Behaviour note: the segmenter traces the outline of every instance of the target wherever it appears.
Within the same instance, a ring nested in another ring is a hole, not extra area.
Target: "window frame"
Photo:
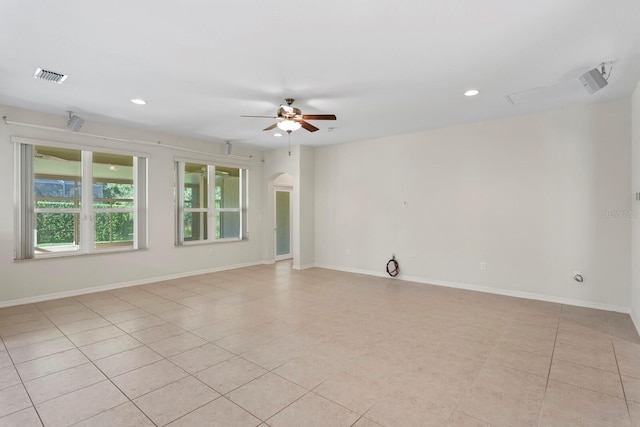
[[[174,178],[175,210],[175,246],[186,246],[233,242],[248,240],[249,236],[247,220],[248,202],[248,184],[249,168],[245,165],[199,159],[185,158],[174,158],[174,164],[175,174]],[[185,167],[186,163],[207,166],[206,176],[207,180],[207,207],[186,208],[184,203],[185,173]],[[216,167],[239,169],[239,199],[237,208],[223,208],[216,205]],[[186,240],[184,233],[184,215],[189,212],[202,213],[206,215],[206,226],[207,234],[204,239]],[[216,215],[225,212],[234,212],[239,214],[239,237],[217,238]]]
[[[14,172],[15,177],[14,206],[14,232],[15,236],[14,253],[14,260],[41,259],[139,250],[148,248],[147,193],[148,179],[147,175],[149,154],[125,150],[117,150],[81,143],[74,143],[16,137],[10,138],[14,146]],[[36,180],[33,159],[36,145],[81,151],[81,173],[76,183],[82,182],[82,195],[75,194],[73,199],[79,201],[86,200],[89,202],[81,202],[81,207],[67,208],[37,208],[34,186]],[[93,153],[100,153],[131,156],[133,161],[133,208],[94,208],[93,187],[94,183],[93,160]],[[50,213],[72,213],[77,216],[77,222],[75,226],[80,235],[74,249],[47,253],[37,253],[35,240],[36,218],[38,213]],[[103,245],[95,243],[95,218],[98,213],[131,213],[133,217],[133,238],[131,244],[123,245]]]
[[[135,231],[135,226],[137,222],[135,212],[136,214],[136,202],[135,191],[136,185],[135,170],[136,156],[133,157],[134,165],[134,175],[131,184],[133,188],[133,193],[131,201],[132,206],[127,208],[119,207],[113,207],[112,203],[127,200],[129,199],[116,198],[92,197],[92,203],[109,203],[111,207],[103,207],[97,208],[93,206],[94,218],[98,214],[131,214],[134,218],[133,225]],[[119,246],[125,246],[122,242],[114,241],[98,243],[94,237],[93,241],[96,246],[101,244],[101,251],[108,247],[113,248]],[[109,183],[129,184],[128,181],[117,178],[110,179],[108,182],[99,180],[94,177],[92,184],[92,191],[95,184],[100,182]]]
[[[210,240],[210,204],[210,200],[211,167],[205,163],[190,161],[177,162],[177,168],[176,183],[177,189],[176,193],[177,197],[177,204],[179,212],[177,216],[177,234],[178,238],[177,242],[180,241],[184,244],[205,243]],[[206,199],[207,203],[206,207],[201,206],[197,208],[191,207],[188,208],[184,206],[184,192],[185,184],[184,180],[186,163],[191,163],[207,167],[207,195]],[[207,221],[206,227],[199,228],[202,233],[202,228],[207,229],[207,236],[204,238],[186,240],[184,234],[184,213],[197,213],[204,214]]]

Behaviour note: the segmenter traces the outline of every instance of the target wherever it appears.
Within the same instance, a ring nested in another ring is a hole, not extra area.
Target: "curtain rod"
[[[153,142],[141,140],[127,139],[80,132],[73,132],[67,129],[22,122],[7,120],[7,116],[3,116],[4,122],[8,125],[14,125],[39,129],[76,134],[89,137],[138,144],[152,146],[156,146],[168,148],[212,156],[241,160],[250,161],[254,156],[225,155],[206,152],[162,143],[161,141]]]

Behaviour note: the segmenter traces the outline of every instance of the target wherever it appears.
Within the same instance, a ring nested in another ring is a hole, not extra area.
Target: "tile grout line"
[[[136,399],[140,398],[169,385],[176,383],[188,377],[190,377],[201,383],[203,382],[194,375],[198,373],[193,373],[193,374],[186,371],[172,361],[168,358],[158,353],[146,344],[139,341],[142,347],[148,348],[163,359],[153,362],[149,363],[145,365],[117,375],[118,376],[126,374],[142,368],[146,367],[164,360],[174,365],[179,369],[183,370],[187,374],[186,376],[166,384],[161,387],[157,389],[151,390],[135,398]],[[112,383],[135,407],[147,418],[155,425],[156,425],[140,407],[132,400],[135,400],[131,398],[125,393],[113,382],[111,377],[107,375],[95,364],[95,361],[88,357],[80,348],[76,346],[77,349],[87,357],[90,362]],[[100,360],[123,353],[132,349],[124,350],[120,352],[96,360]],[[194,348],[199,348],[211,344],[216,344],[213,342],[205,340],[206,343],[202,345]],[[203,383],[207,387],[215,391],[221,396],[218,397],[226,397],[226,396],[214,389],[208,385]],[[222,349],[234,355],[231,357],[240,357],[239,355],[229,350],[223,349],[225,348],[219,347]],[[210,401],[199,407],[189,412],[190,413],[212,402]],[[108,411],[114,408],[111,408],[94,415],[96,416]],[[141,307],[137,307],[145,311],[151,315],[158,316],[154,314],[147,311]],[[129,335],[131,338],[135,339],[135,337],[131,336],[128,332],[124,331],[125,335]],[[163,319],[166,324],[174,324],[171,322],[167,321]],[[111,323],[117,327],[117,324],[114,324],[106,318],[104,319]],[[176,354],[180,354],[194,349],[190,349]],[[219,364],[230,359],[226,359],[216,364]],[[153,326],[142,330],[150,329],[156,326]],[[205,371],[207,368],[197,372]],[[100,316],[104,318],[104,316],[97,314]],[[162,340],[155,341],[153,342],[163,341]],[[190,331],[185,330],[186,333]],[[245,407],[241,409],[246,410]],[[215,398],[211,401],[216,400]],[[170,336],[166,338],[171,338]],[[241,387],[243,384],[237,388]],[[83,420],[78,422],[85,421]],[[254,416],[254,414],[250,414]],[[88,419],[92,417],[86,418]],[[255,417],[259,419],[261,418]],[[122,310],[125,311],[127,310]],[[94,328],[97,329],[99,328]],[[102,340],[105,341],[107,340]],[[153,343],[148,343],[151,344]],[[140,347],[135,347],[138,348]],[[87,387],[82,387],[85,388]],[[122,405],[117,405],[120,406]]]
[[[618,360],[618,357],[615,346],[613,343],[613,339],[612,338],[611,342],[616,362],[616,366],[618,371],[618,375],[620,382],[626,407],[627,408],[627,412],[631,425],[633,425],[633,419],[631,415],[631,410],[629,406],[629,400],[627,399],[625,386],[624,385],[624,381],[622,380],[622,376]]]
[[[359,418],[349,427],[354,427],[361,419],[365,418],[366,414],[375,406],[375,401],[363,414],[359,416]],[[383,426],[381,425],[381,427],[385,427]],[[371,421],[374,422],[376,421]],[[375,423],[378,424],[380,423]],[[369,420],[368,418],[367,420]]]
[[[216,401],[222,399],[224,399],[232,404],[245,411],[260,421],[261,424],[265,422],[254,414],[247,410],[247,409],[240,406],[236,403],[224,395],[218,392],[214,389],[206,384],[202,383],[206,386],[217,392],[219,396],[212,400],[188,412],[173,420],[168,423],[169,424],[173,423],[179,420]],[[197,378],[194,379],[198,380]]]
[[[186,376],[166,384],[159,388],[147,392],[137,397],[134,399],[138,399],[162,388],[175,383],[189,377],[193,378],[197,381],[201,382],[195,375],[188,372],[183,369],[168,358],[158,353],[152,348],[147,344],[143,343],[139,341],[142,345],[139,347],[144,347],[148,348],[163,359],[153,362],[149,363],[141,367],[136,368],[118,375],[117,376],[123,375],[148,366],[161,361],[166,361],[172,364],[187,374]],[[93,360],[89,358],[89,359],[94,365],[114,386],[116,388],[128,399],[130,403],[134,405],[151,423],[157,426],[157,424],[152,420],[149,417],[134,401],[135,400],[131,398],[114,383],[111,377],[107,375],[97,366]],[[131,350],[130,348],[129,350],[125,350],[121,352],[115,353],[114,354],[97,360],[101,360],[115,355],[123,353],[127,351]],[[97,416],[114,408],[110,408],[95,415]],[[137,341],[137,339],[125,331],[125,334],[130,336]],[[206,384],[202,383],[206,386],[217,392],[217,391]],[[203,344],[203,345],[195,348],[199,348],[203,346],[211,343],[207,341],[207,344]],[[165,323],[172,324],[172,323],[165,320]],[[210,401],[201,406],[202,407],[211,402]],[[220,398],[223,394],[218,393]],[[145,329],[150,329],[156,326],[154,326]],[[142,307],[141,310],[146,311]],[[201,407],[193,409],[196,410]],[[216,400],[215,398],[211,401]],[[192,410],[188,413],[193,412]],[[79,347],[78,350],[83,351],[79,349]],[[92,417],[86,419],[93,418]],[[172,422],[176,420],[170,421]],[[155,314],[150,313],[153,315]],[[107,320],[109,319],[104,319]],[[184,331],[187,332],[189,331]],[[167,337],[170,338],[172,337]],[[162,340],[157,340],[160,341]],[[188,351],[190,350],[185,350]],[[181,353],[176,353],[179,354]]]
[[[84,353],[81,348],[77,346],[74,342],[69,339],[66,333],[65,333],[57,327],[59,326],[54,323],[55,327],[62,333],[65,338],[69,340],[76,349],[82,353],[92,365],[117,389],[122,395],[142,413],[152,424],[157,426],[135,403],[132,399],[131,399],[113,382],[111,378],[102,371],[89,356]],[[107,409],[82,420],[81,420],[74,424],[77,424],[93,417],[109,411],[109,410],[122,405],[118,405]],[[86,306],[80,301],[77,301],[82,305],[92,311],[98,316],[102,318],[113,325],[117,327],[117,325],[115,325],[103,316]],[[101,382],[100,382],[89,385],[70,392],[56,397],[60,397],[88,387],[90,387]],[[45,313],[41,311],[44,316],[50,321],[49,317]],[[34,408],[40,417],[39,413],[34,404]],[[123,331],[126,335],[130,335],[124,331]],[[41,309],[36,306],[39,310]],[[53,398],[49,400],[56,399]],[[40,418],[40,419],[42,423],[42,419]],[[118,328],[119,329],[122,331],[122,329]],[[58,372],[65,371],[63,370]],[[134,339],[136,338],[131,337]],[[140,343],[143,345],[145,344]],[[97,329],[99,328],[94,328]],[[105,341],[107,340],[102,340]],[[120,353],[115,353],[118,354]],[[71,369],[73,368],[68,368]],[[25,389],[26,391],[26,386]]]
[[[492,346],[491,352],[483,362],[473,380],[465,391],[461,392],[461,396],[457,399],[455,404],[453,405],[453,409],[450,418],[454,415],[456,411],[465,412],[459,409],[460,402],[463,396],[473,387],[484,368],[486,367],[489,360],[496,350],[501,340],[507,332],[508,326],[503,331],[501,335],[498,339],[496,344]],[[473,418],[481,420],[482,422],[489,423],[488,421],[479,418],[474,416]]]
[[[303,388],[307,391],[306,392],[296,399],[267,418],[267,419],[263,420],[264,423],[269,425],[267,421],[271,419],[295,403],[300,400],[304,397],[309,394],[314,390],[319,387],[322,383],[309,390],[301,386],[299,386]],[[337,403],[330,400],[330,399],[326,399],[332,402],[337,404]],[[345,406],[339,405],[343,408]],[[280,376],[276,374],[272,374],[278,376]],[[287,380],[283,378],[284,380],[288,381],[290,380]],[[350,410],[350,411],[355,413],[355,412]]]
[[[169,385],[174,384],[186,378],[190,377],[219,394],[218,397],[204,404],[199,407],[194,409],[170,422],[173,422],[182,417],[197,410],[222,397],[224,397],[228,400],[233,403],[237,406],[246,411],[259,420],[263,423],[263,420],[256,416],[245,408],[241,407],[236,403],[229,399],[226,395],[219,392],[212,387],[207,384],[202,382],[199,378],[195,375],[211,367],[205,368],[195,373],[190,373],[179,366],[172,361],[168,358],[156,352],[162,359],[124,373],[118,375],[123,375],[130,372],[146,367],[159,362],[163,360],[168,362],[174,365],[179,369],[188,374],[184,377],[170,382],[156,389],[147,392],[135,398],[136,399],[140,398],[156,391]],[[155,425],[157,426],[157,424],[151,420],[147,414],[125,393],[110,379],[112,378],[108,376],[102,372],[107,378],[137,409]],[[264,375],[269,372],[265,372],[265,373],[235,388],[234,390]],[[231,351],[224,349],[234,355],[232,357],[241,357]],[[216,364],[211,366],[213,367],[230,359],[226,359],[221,361]],[[199,348],[209,344],[215,344],[207,341],[207,343],[195,348]],[[150,349],[155,352],[152,348],[149,347],[145,344],[141,344]],[[227,394],[233,391],[231,389]],[[100,368],[96,366],[96,368],[100,370]],[[194,349],[184,351],[189,351]],[[185,352],[175,354],[180,354]],[[100,413],[107,412],[104,411]],[[116,354],[123,353],[121,352]]]
[[[148,418],[148,417],[144,411],[137,406],[133,401],[134,400],[130,398],[112,381],[111,377],[108,376],[96,365],[94,360],[90,358],[83,352],[81,348],[71,341],[71,344],[78,350],[86,357],[88,361],[84,364],[88,364],[90,363],[105,376],[105,378],[111,382],[129,401],[130,402],[137,408]],[[243,408],[236,403],[229,399],[226,395],[256,379],[261,377],[267,374],[268,373],[272,373],[277,376],[287,381],[289,381],[289,380],[273,372],[273,371],[281,366],[287,362],[285,362],[281,364],[270,370],[249,381],[246,383],[240,385],[234,389],[225,394],[224,395],[220,393],[220,397],[224,397],[228,400],[233,403],[237,406],[246,411],[257,418],[263,422],[267,422],[266,421],[261,419],[254,414],[249,411],[245,408]],[[294,401],[290,403],[290,404],[283,408],[275,414],[272,417],[300,399],[305,396],[309,393],[314,389],[323,384],[321,383],[312,389],[307,391],[308,392],[304,394]],[[79,301],[77,302],[84,306],[91,311],[92,311],[97,314],[97,316],[104,319],[111,324],[117,327],[117,324],[115,324],[107,319],[102,315],[98,313],[97,313],[92,309],[89,307],[85,306],[82,302]],[[57,396],[48,400],[52,400],[54,399],[74,392],[91,386],[97,384],[96,382],[95,384],[91,384],[72,391],[59,396]],[[226,351],[228,351],[236,357],[239,357],[246,361],[250,363],[255,364],[255,363],[242,357],[243,356],[241,355],[245,353],[238,354],[233,352],[229,350]],[[67,334],[61,330],[59,328],[56,324],[52,322],[55,328],[59,330],[62,335],[66,338],[69,339]],[[78,421],[78,424],[79,423],[95,416],[99,415],[112,409],[114,408],[110,408],[108,409],[83,420]],[[352,412],[354,412],[352,410],[343,406],[336,402],[334,402],[330,399],[326,399],[328,400]],[[167,361],[175,365],[172,361],[165,357],[159,354],[159,356],[163,358],[162,359]],[[195,379],[200,382],[202,382],[193,374],[188,373],[188,377],[189,376]],[[152,390],[144,394],[137,397],[136,398],[136,399],[140,397],[144,396],[152,392],[158,390],[156,389],[157,390]],[[164,387],[167,385],[175,383],[187,377],[183,377],[183,378],[177,380],[163,386]],[[69,367],[71,368],[64,369],[55,373],[62,372],[69,369],[73,369],[73,367]],[[207,341],[207,344],[203,344],[203,346],[209,344],[214,344],[216,343]],[[45,313],[41,313],[50,321],[51,321]],[[149,346],[141,342],[141,346],[143,346],[147,347]],[[130,337],[130,334],[123,330],[124,334],[125,335],[129,335]],[[124,350],[124,351],[117,353],[114,354],[114,355],[122,353],[129,350]],[[42,378],[52,374],[48,374],[41,377],[38,378]],[[158,362],[154,362],[144,366],[148,366],[152,364]],[[54,354],[62,353],[63,352],[58,352],[56,353],[51,353]],[[259,366],[264,369],[262,366],[256,364],[256,366]],[[110,338],[103,340],[102,341],[106,341]],[[41,357],[46,357],[51,355],[46,355],[48,356],[43,356]],[[208,387],[211,388],[208,385],[204,384]],[[100,328],[100,327],[96,328],[93,329],[98,329]],[[225,361],[222,361],[218,363],[221,363]],[[197,408],[193,410],[196,410],[200,408]],[[88,319],[82,319],[85,320],[90,320]],[[93,330],[91,329],[90,329],[86,331]],[[100,358],[102,359],[97,359],[100,360],[105,358]],[[181,368],[178,366],[179,369],[183,369]],[[102,382],[101,380],[97,383]],[[112,356],[111,354],[110,356],[106,356],[108,357]],[[201,406],[201,407],[206,405],[206,404]],[[34,406],[33,404],[34,408],[35,410],[35,404]],[[38,310],[40,310],[37,306]],[[75,322],[71,322],[69,323],[73,323]],[[168,322],[166,323],[170,323],[172,322]],[[85,332],[85,331],[81,331],[81,332]],[[97,343],[101,341],[95,342]],[[209,403],[211,402],[207,402],[207,404]],[[287,335],[289,334],[284,334]],[[92,344],[87,344],[90,345]],[[188,351],[190,350],[185,350]],[[130,372],[132,371],[127,371]],[[120,406],[122,405],[117,405]],[[298,384],[301,387],[300,385]]]
[[[11,360],[13,364],[13,366],[17,373],[21,381],[23,388],[29,397],[32,406],[41,424],[44,426],[45,424],[42,419],[41,415],[36,406],[23,380],[22,381],[22,376],[16,366],[11,355],[5,345],[5,349],[7,349],[7,353]],[[34,304],[34,306],[47,320],[51,321],[41,309]],[[57,325],[56,328],[57,330]]]
[[[540,410],[539,423],[541,422],[544,409],[545,398],[548,391],[548,387],[550,383],[550,373],[552,370],[552,366],[555,355],[555,351],[559,349],[557,349],[558,340],[562,337],[559,328],[562,327],[562,317],[556,319],[556,325],[555,336],[553,344],[553,350],[551,354],[551,358],[549,362],[549,367],[547,371],[547,375],[542,402]],[[304,397],[321,386],[325,382],[323,382],[309,390],[297,399],[292,402],[288,405],[283,408],[275,414],[270,417],[273,417],[279,413]],[[245,357],[250,356],[247,353],[252,350],[248,350],[247,352],[242,352],[239,354],[220,347],[224,350],[229,352],[230,355],[234,355],[231,357],[237,357],[250,363],[255,364],[255,362],[250,361]],[[285,378],[274,372],[276,370],[280,367],[289,362],[284,362],[271,369],[267,369],[267,371],[287,381],[290,381],[286,378]],[[618,376],[621,382],[622,382],[620,367],[620,365],[618,362],[618,357],[615,352],[615,345],[614,347],[614,355],[616,358]],[[494,345],[492,350],[490,354],[483,363],[483,368],[487,364],[489,359],[497,350],[497,345]],[[136,305],[122,299],[116,295],[120,299],[128,304],[130,304],[134,307],[138,307],[143,311],[151,315],[158,316],[157,314],[152,313],[145,311],[147,310]],[[180,317],[178,320],[174,319],[173,321],[169,321],[162,317],[162,320],[168,324],[172,324],[181,328],[178,323],[173,322],[179,322]],[[188,376],[183,378],[193,377],[196,381],[203,382],[196,377],[196,376],[199,371],[192,373],[187,372]],[[204,340],[203,344],[194,348],[200,348],[211,343],[215,345],[216,341]],[[88,360],[104,375],[104,373],[95,364],[104,358],[100,358],[95,361],[91,359]],[[154,295],[159,296],[165,300],[171,302],[175,302],[179,305],[185,305],[180,303],[161,296],[152,292],[146,291],[147,292]],[[108,323],[120,328],[117,324],[108,320],[105,316],[98,314],[98,318],[106,319]],[[166,360],[175,365],[169,358],[174,356],[167,356],[159,355],[160,360]],[[242,408],[238,404],[234,402],[225,395],[222,395],[218,397],[225,397],[226,400],[232,403],[237,407]],[[95,312],[95,310],[90,307],[85,305],[86,304],[82,302],[78,301],[77,302],[89,310]],[[157,353],[151,348],[142,342],[141,347],[143,346],[150,349],[155,353]],[[352,293],[347,292],[343,292],[342,294],[346,295],[347,297],[351,297]],[[15,369],[15,363],[13,363],[13,360],[7,350],[7,355],[8,355]],[[116,353],[107,357],[120,354],[129,350],[124,350]],[[247,382],[247,383],[252,381],[265,375],[265,373]],[[362,419],[365,415],[363,414],[357,419],[355,423]],[[627,412],[630,412],[629,405],[629,401],[626,401],[627,405]],[[73,348],[74,348],[79,350],[79,347],[72,342]],[[52,326],[58,330],[60,330],[58,326],[54,324],[50,326]],[[127,332],[125,331],[123,336],[132,336]],[[342,407],[343,406],[331,400],[330,398],[326,400],[333,402]],[[189,412],[191,413],[202,407],[206,405],[206,404]],[[194,349],[188,349],[177,354],[180,354]],[[64,333],[61,335],[68,339],[68,335]],[[371,296],[371,299],[372,303],[377,301]],[[270,342],[279,339],[276,337],[269,341]],[[24,381],[22,381],[22,376],[19,376],[21,381],[24,387]],[[372,405],[365,413],[366,414],[373,407]],[[266,311],[261,311],[260,314],[265,314],[266,316]],[[112,383],[111,378],[105,375],[105,377],[111,381]],[[81,349],[80,353],[86,356],[86,355]],[[314,324],[316,321],[310,321],[310,324]],[[254,306],[248,305],[245,307],[256,307]],[[184,330],[187,332],[192,333],[190,330]],[[623,394],[624,392],[624,384],[622,384],[623,388]],[[256,301],[255,298],[249,301]],[[236,314],[241,311],[234,311]],[[128,401],[132,401],[132,400],[127,397]],[[287,318],[292,318],[295,316],[290,316]],[[219,319],[222,321],[227,321],[224,319]],[[292,383],[296,384],[297,383],[291,380]],[[344,408],[352,412],[349,408]],[[235,390],[242,386],[242,385],[234,389]],[[391,305],[385,309],[394,306]],[[256,365],[262,367],[259,363]],[[177,380],[172,383],[174,383],[181,380]],[[221,361],[216,364],[225,362]],[[210,402],[217,400],[218,399],[214,399]],[[250,411],[246,411],[252,415]],[[170,285],[172,286],[179,287],[175,285]],[[345,319],[342,319],[343,324]],[[146,415],[143,411],[143,415],[147,416]],[[37,309],[41,311],[38,306]],[[47,315],[44,317],[48,319]],[[230,394],[233,390],[228,392]],[[137,409],[142,412],[138,407]],[[325,296],[325,293],[321,294]],[[355,314],[361,314],[360,312]],[[611,331],[610,327],[609,329],[610,333]],[[574,363],[572,361],[568,363]],[[28,398],[31,398],[30,394]],[[322,396],[321,395],[322,398],[327,399]],[[626,393],[625,396],[625,401],[626,399]],[[99,414],[106,412],[104,411]],[[569,312],[568,314],[573,314]],[[98,329],[97,327],[93,329]],[[41,357],[46,357],[45,355]],[[37,358],[32,360],[37,360]],[[130,370],[126,372],[131,372]],[[120,390],[121,394],[123,392]],[[258,420],[260,418],[256,417]],[[95,301],[98,303],[98,300]],[[56,354],[61,353],[57,352]],[[248,289],[250,288],[244,287]],[[255,348],[259,348],[259,346]],[[113,385],[117,388],[117,386]],[[31,403],[33,404],[33,400]],[[403,301],[398,300],[401,302]],[[245,410],[244,408],[241,409]],[[233,305],[236,306],[236,304]],[[277,320],[277,318],[274,319]],[[266,364],[269,365],[269,363]],[[315,286],[315,281],[314,284]],[[319,299],[319,294],[318,297]],[[94,300],[90,301],[91,302]],[[196,310],[198,309],[193,309]],[[122,310],[125,311],[127,310]],[[117,313],[119,312],[114,312]],[[598,325],[593,325],[596,326]],[[204,368],[207,369],[209,368]]]
[[[556,331],[554,339],[554,344],[549,364],[545,386],[538,418],[538,425],[540,426],[542,422],[542,418],[544,411],[544,406],[547,394],[548,387],[550,379],[550,375],[553,364],[555,353],[558,336],[560,326],[560,322],[562,314],[562,308],[558,316],[556,327]],[[561,306],[564,308],[564,305]]]
[[[179,379],[170,382],[156,389],[147,392],[136,397],[135,399],[138,399],[156,391],[169,385],[174,384],[180,381],[190,377],[219,394],[218,397],[204,404],[173,420],[170,422],[173,422],[181,418],[186,415],[195,411],[222,397],[226,397],[225,395],[219,392],[212,387],[205,383],[204,383],[198,378],[194,375],[205,370],[209,368],[206,368],[202,370],[194,373],[190,373],[177,365],[172,361],[158,353],[157,353],[162,359],[155,362],[150,363],[139,368],[134,369],[118,375],[123,375],[130,372],[146,367],[159,362],[163,360],[168,362],[174,365],[179,369],[183,370],[187,375]],[[155,425],[157,426],[157,424],[151,420],[147,414],[133,401],[134,399],[131,398],[125,393],[112,381],[111,377],[107,376],[103,371],[103,373],[106,377],[126,398],[146,417]],[[224,361],[218,362],[215,366],[229,359],[225,359]],[[230,401],[235,404],[236,403],[227,398]],[[108,410],[101,412],[102,413],[107,412]],[[100,370],[100,368],[96,366],[96,368]],[[207,344],[202,345],[212,344],[208,342]],[[262,421],[259,417],[255,417],[261,420]],[[143,346],[147,346],[144,343]],[[151,350],[155,352],[152,348]],[[190,351],[189,349],[185,351]],[[115,354],[120,354],[119,352]],[[246,411],[243,407],[242,409]],[[203,347],[201,346],[196,348]],[[254,416],[254,414],[250,414]]]
[[[89,359],[96,369],[100,371],[105,377],[123,396],[143,414],[155,427],[157,424],[151,420],[145,412],[141,410],[138,406],[124,391],[120,389],[117,384],[114,383],[111,377],[110,377],[97,366],[93,360]],[[93,415],[92,416],[78,422],[78,423],[89,419],[109,411],[119,406],[126,404],[127,403],[123,403],[123,404],[110,408]]]

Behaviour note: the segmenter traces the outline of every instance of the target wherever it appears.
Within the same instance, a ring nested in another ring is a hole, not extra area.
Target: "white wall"
[[[300,189],[300,225],[298,234],[300,241],[299,245],[300,251],[300,260],[299,264],[293,267],[302,269],[314,266],[315,260],[315,154],[315,149],[311,147],[300,147],[300,170],[298,176],[298,185]]]
[[[9,201],[13,196],[13,148],[11,135],[65,142],[82,142],[92,146],[149,152],[149,249],[144,251],[13,262],[13,204],[5,203],[0,209],[0,305],[120,284],[130,284],[274,259],[273,212],[273,178],[284,172],[294,177],[293,216],[295,265],[302,269],[310,264],[381,275],[392,252],[398,256],[403,278],[615,309],[630,307],[633,288],[633,306],[637,321],[640,310],[640,276],[635,269],[631,289],[631,223],[636,204],[631,205],[631,100],[613,102],[319,149],[295,147],[290,158],[285,149],[261,153],[236,150],[239,155],[255,155],[250,163],[249,241],[176,248],[173,241],[173,157],[197,155],[155,146],[140,146],[70,134],[0,124],[0,193]],[[152,141],[223,154],[224,145],[88,122],[82,132]],[[64,128],[65,118],[5,107],[0,111],[10,119]],[[640,165],[640,88],[634,93],[634,166]],[[583,285],[576,284],[571,277],[578,268],[587,279]],[[634,191],[640,191],[640,174],[633,173]],[[640,228],[633,227],[633,242],[640,242]],[[640,263],[639,250],[633,251],[634,266]],[[480,261],[487,262],[487,270],[479,270]]]
[[[146,282],[151,280],[262,262],[262,227],[260,221],[262,210],[263,176],[259,153],[237,149],[235,155],[253,155],[253,160],[247,163],[250,170],[249,193],[248,241],[181,247],[174,247],[174,158],[178,156],[213,161],[231,162],[223,157],[209,157],[180,150],[86,137],[81,135],[0,124],[0,192],[5,202],[0,207],[0,306],[44,298],[48,295],[92,290],[99,287]],[[149,154],[148,180],[149,184],[149,249],[132,252],[77,256],[61,258],[13,261],[14,238],[13,234],[14,214],[13,206],[14,182],[13,145],[10,141],[12,135],[61,142],[80,143],[97,148],[126,149]],[[151,141],[217,154],[224,154],[224,145],[210,142],[191,140],[174,136],[86,122],[81,132],[124,138]],[[10,120],[64,128],[66,119],[63,115],[55,116],[0,106],[0,112]]]
[[[630,296],[630,217],[623,214],[630,210],[630,99],[619,101],[349,144],[316,149],[315,156],[315,253],[316,265],[383,275],[387,260],[395,253],[399,261],[402,277],[417,281],[480,289],[496,292],[628,311]],[[586,279],[582,285],[572,280],[574,270],[579,270]],[[487,263],[487,270],[479,269],[481,261]]]
[[[637,330],[640,331],[640,201],[635,201],[635,197],[632,202],[631,216],[632,226],[632,254],[631,263],[632,267],[631,298],[631,315]],[[632,195],[640,191],[640,82],[632,96]]]

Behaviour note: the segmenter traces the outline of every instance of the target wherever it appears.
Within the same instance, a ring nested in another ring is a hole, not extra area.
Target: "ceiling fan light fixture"
[[[299,108],[291,106],[295,99],[289,98],[285,99],[287,105],[282,104],[277,110],[276,116],[266,116],[244,115],[241,117],[251,117],[276,119],[278,120],[262,130],[265,131],[270,131],[276,128],[288,133],[290,135],[292,132],[302,128],[309,132],[315,132],[319,130],[319,128],[310,123],[309,120],[337,120],[336,115],[332,114],[302,114],[302,112]],[[281,135],[275,134],[276,137]]]
[[[277,127],[282,130],[286,132],[290,132],[295,131],[301,128],[303,126],[298,121],[290,120],[291,119],[287,119],[285,120],[281,120],[281,121],[277,123]]]

